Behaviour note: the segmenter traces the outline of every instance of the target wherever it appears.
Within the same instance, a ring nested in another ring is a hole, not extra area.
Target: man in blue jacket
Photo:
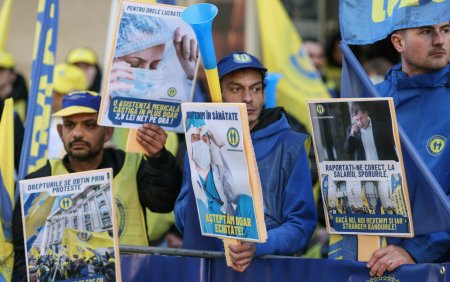
[[[450,67],[449,63],[450,53],[450,25],[449,22],[395,31],[391,37],[391,41],[396,49],[401,55],[402,63],[394,67],[387,73],[387,80],[376,87],[382,96],[393,97],[398,121],[437,180],[450,200],[450,146],[446,144],[450,137],[450,117],[449,113],[450,105]],[[383,275],[385,270],[392,271],[401,264],[450,261],[450,232],[440,232],[404,240],[388,238],[389,246],[376,251],[368,263],[371,275]]]
[[[310,171],[307,155],[310,145],[310,140],[308,136],[293,132],[288,124],[285,113],[281,108],[263,109],[264,101],[264,79],[267,70],[261,65],[258,59],[246,53],[241,52],[230,54],[218,62],[218,70],[223,98],[224,102],[239,102],[246,103],[250,130],[261,181],[264,203],[265,224],[268,230],[268,238],[266,243],[260,243],[244,242],[240,245],[230,245],[230,256],[233,263],[233,269],[242,272],[249,266],[254,257],[271,254],[282,255],[291,255],[299,252],[304,248],[313,232],[317,222],[317,216],[312,191]],[[185,168],[182,189],[175,205],[176,226],[184,235],[183,248],[210,250],[223,250],[223,243],[219,239],[208,237],[202,237],[199,224],[194,195],[192,187],[189,165],[185,164]]]

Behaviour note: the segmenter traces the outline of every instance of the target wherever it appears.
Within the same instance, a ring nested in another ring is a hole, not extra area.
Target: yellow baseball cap
[[[59,64],[54,67],[53,86],[53,90],[61,94],[67,94],[75,91],[86,90],[88,86],[87,83],[87,79],[85,74],[82,69],[81,69],[76,66],[68,64]]]
[[[86,113],[97,113],[99,110],[101,102],[101,96],[97,92],[91,91],[77,91],[64,96],[62,102],[62,106],[61,110],[53,114],[53,116],[58,116],[62,117],[69,116],[77,114]]]
[[[0,68],[9,69],[13,69],[15,66],[15,61],[12,55],[8,52],[4,50],[0,50]]]
[[[92,49],[85,47],[78,47],[73,49],[68,53],[67,58],[67,63],[71,64],[80,63],[85,63],[93,65],[97,65],[97,59],[96,55]]]

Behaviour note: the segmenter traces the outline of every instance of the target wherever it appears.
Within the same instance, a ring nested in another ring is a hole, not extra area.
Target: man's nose
[[[251,103],[253,98],[251,93],[250,89],[245,89],[243,95],[243,102],[247,103]]]
[[[80,125],[76,125],[72,131],[72,135],[75,137],[79,137],[83,136],[83,131]]]
[[[432,44],[435,45],[443,45],[444,43],[444,39],[445,41],[444,36],[446,36],[439,31],[434,31],[432,37]]]

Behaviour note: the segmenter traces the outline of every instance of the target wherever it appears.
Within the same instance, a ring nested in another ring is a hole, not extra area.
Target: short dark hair
[[[352,116],[356,116],[358,113],[359,112],[363,113],[367,113],[367,109],[365,107],[362,103],[353,103],[351,108]]]
[[[263,87],[264,90],[266,87],[267,81],[266,83],[267,72],[259,70],[255,68],[242,68],[244,69],[239,69],[231,72],[221,77],[219,77],[219,83],[222,83],[223,78],[229,75],[239,71],[246,70],[254,70],[260,73],[261,75]]]

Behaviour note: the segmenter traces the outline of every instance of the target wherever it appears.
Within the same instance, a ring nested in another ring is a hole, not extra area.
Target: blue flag
[[[406,173],[409,195],[413,219],[414,231],[415,235],[419,235],[442,231],[450,230],[450,203],[444,191],[426,165],[407,135],[402,129],[400,125],[398,125],[405,171]],[[380,97],[375,88],[368,78],[362,67],[350,49],[345,43],[341,43],[342,57],[342,75],[341,96],[346,98],[355,97]]]
[[[35,46],[34,46],[31,76],[31,83],[25,130],[18,175],[18,179],[21,180],[28,174],[42,167],[47,160],[48,132],[50,121],[52,98],[53,70],[55,62],[58,27],[59,0],[40,0],[38,6]],[[16,188],[15,201],[17,201],[19,189]]]
[[[450,6],[448,1],[426,0],[398,0],[394,1],[388,0],[374,0],[370,1],[352,0],[340,0],[339,7],[341,33],[343,41],[349,44],[368,44],[383,39],[392,32],[399,29],[437,24],[443,22],[450,20]]]

